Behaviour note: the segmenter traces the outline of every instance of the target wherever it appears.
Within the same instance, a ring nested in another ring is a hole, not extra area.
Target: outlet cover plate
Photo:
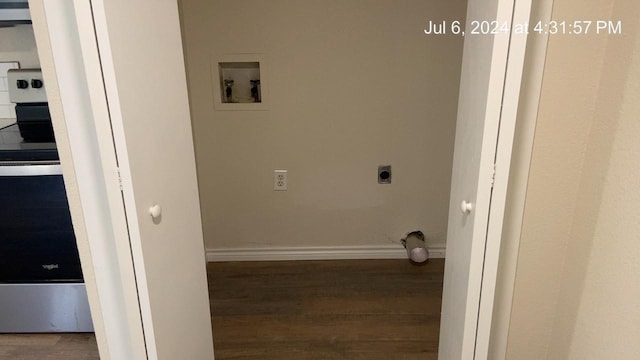
[[[277,191],[284,191],[288,190],[288,174],[287,170],[274,170],[274,190]]]

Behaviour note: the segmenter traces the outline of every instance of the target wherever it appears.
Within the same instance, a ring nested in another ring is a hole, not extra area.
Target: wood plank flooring
[[[215,354],[217,360],[236,359],[437,359],[437,353],[444,260],[433,260],[425,266],[411,265],[407,260],[368,260],[349,261],[332,261],[261,262],[241,263],[209,263],[208,267]]]
[[[416,266],[405,260],[358,260],[271,262],[208,263],[209,284],[216,360],[247,359],[301,360],[310,359],[424,360],[437,359],[437,353],[444,260],[434,258],[428,265]],[[0,360],[99,360],[94,334],[2,334],[0,338]]]
[[[94,334],[90,333],[79,333],[75,334],[4,334],[0,335],[0,359],[14,360],[98,360],[99,356],[96,342]]]

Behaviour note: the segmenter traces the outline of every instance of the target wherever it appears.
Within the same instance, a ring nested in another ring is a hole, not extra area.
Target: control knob
[[[32,79],[31,84],[32,87],[38,89],[38,88],[42,88],[43,84],[42,80],[38,79]]]
[[[28,81],[20,79],[21,80],[17,80],[16,87],[20,89],[25,89],[29,87],[29,85]]]

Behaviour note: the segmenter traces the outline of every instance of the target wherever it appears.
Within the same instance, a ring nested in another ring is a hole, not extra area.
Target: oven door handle
[[[30,176],[37,176],[58,175],[62,175],[62,169],[61,165],[57,164],[51,164],[43,165],[32,164],[28,165],[8,165],[0,166],[0,177],[7,177]]]

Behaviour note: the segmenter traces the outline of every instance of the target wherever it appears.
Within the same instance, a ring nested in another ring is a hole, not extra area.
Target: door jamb
[[[518,108],[510,110],[515,112],[516,121],[511,138],[509,153],[511,158],[509,171],[502,171],[502,182],[507,181],[503,224],[491,230],[500,230],[500,245],[494,249],[495,254],[494,269],[495,285],[491,290],[492,301],[481,305],[485,323],[483,331],[486,337],[480,349],[485,358],[500,360],[506,359],[508,335],[510,323],[522,223],[524,214],[525,202],[538,110],[542,85],[548,39],[549,34],[534,34],[527,39],[523,66],[520,70],[521,76],[521,83],[518,88],[505,89],[505,91],[519,91],[519,100],[512,100],[510,105]],[[533,25],[537,22],[548,23],[551,19],[554,0],[541,0],[530,3],[531,10],[528,23]]]
[[[487,359],[491,334],[491,325],[493,317],[495,291],[497,284],[497,275],[502,237],[503,222],[505,213],[510,169],[522,78],[525,60],[527,40],[527,34],[521,34],[516,32],[514,27],[520,24],[528,23],[530,18],[531,0],[514,0],[510,35],[503,91],[503,95],[494,165],[494,177],[487,229],[480,301],[478,313],[474,359],[479,360]]]

